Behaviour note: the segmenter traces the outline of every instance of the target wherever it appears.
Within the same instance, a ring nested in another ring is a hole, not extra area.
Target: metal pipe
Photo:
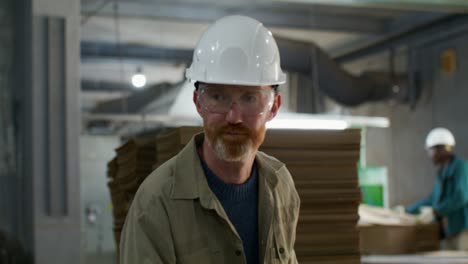
[[[395,84],[389,74],[384,72],[368,72],[355,77],[340,67],[337,62],[317,46],[315,44],[288,40],[287,39],[277,38],[277,43],[279,47],[282,59],[281,64],[284,70],[301,73],[315,79],[314,81],[320,90],[339,103],[348,106],[355,106],[365,102],[383,100],[392,97],[392,88]]]
[[[335,61],[341,64],[349,62],[374,54],[402,45],[411,45],[415,44],[420,45],[434,41],[437,39],[441,39],[445,38],[449,35],[458,34],[467,30],[468,30],[468,15],[451,15],[420,26],[415,27],[406,31],[394,34],[377,40],[364,46],[341,55],[334,57]]]

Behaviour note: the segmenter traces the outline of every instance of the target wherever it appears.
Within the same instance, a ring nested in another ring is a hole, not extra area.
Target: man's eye
[[[225,96],[223,94],[217,93],[213,93],[215,94],[210,94],[210,96],[209,96],[212,100],[221,101],[225,100]]]
[[[253,94],[247,94],[249,95],[244,95],[242,98],[243,101],[247,103],[254,103],[258,101],[258,96],[257,96]]]

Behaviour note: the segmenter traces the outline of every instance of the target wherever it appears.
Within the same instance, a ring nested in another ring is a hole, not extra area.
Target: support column
[[[80,0],[15,0],[15,7],[15,58],[15,74],[14,79],[18,81],[16,89],[18,120],[18,163],[21,168],[20,174],[23,180],[22,201],[22,239],[36,264],[52,264],[56,263],[79,264],[81,260],[80,217],[79,144],[80,122],[79,95],[80,88],[79,75],[80,54],[79,45],[79,22]]]

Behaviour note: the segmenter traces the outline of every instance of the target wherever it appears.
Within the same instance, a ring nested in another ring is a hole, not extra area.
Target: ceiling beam
[[[196,21],[201,22],[210,23],[224,16],[232,14],[243,14],[254,18],[262,22],[268,27],[282,27],[291,28],[349,32],[371,34],[378,34],[385,33],[388,18],[385,18],[361,14],[344,14],[338,15],[313,12],[313,9],[307,8],[300,9],[265,7],[257,8],[247,5],[243,5],[232,7],[211,4],[207,5],[199,4],[198,5],[190,4],[144,3],[121,1],[118,7],[118,15],[121,17],[126,17],[160,19],[165,19],[192,22]],[[115,13],[113,4],[109,3],[100,7],[93,5],[82,5],[81,12],[84,22],[88,21],[90,17],[95,15],[104,16],[113,16]]]
[[[198,126],[202,125],[202,121],[200,117],[196,116],[188,116],[161,114],[104,114],[100,114],[86,113],[82,115],[83,119],[89,122],[92,121],[106,121],[130,123],[159,123],[166,124],[172,126],[180,126],[185,125]]]
[[[97,59],[124,59],[156,61],[160,62],[165,61],[179,63],[190,63],[192,59],[193,53],[193,49],[178,49],[168,48],[150,47],[142,45],[128,44],[122,44],[118,45],[113,43],[93,42],[81,42],[81,55],[82,61]]]
[[[428,11],[463,13],[468,13],[468,1],[464,0],[423,0],[425,1],[417,0],[381,0],[377,1],[361,0],[273,0],[273,2],[290,3],[298,3],[314,5],[320,4],[334,6],[343,6],[359,8],[391,9],[396,10]]]
[[[136,90],[129,84],[125,83],[113,82],[105,81],[83,80],[81,82],[81,90],[84,92],[133,92]]]

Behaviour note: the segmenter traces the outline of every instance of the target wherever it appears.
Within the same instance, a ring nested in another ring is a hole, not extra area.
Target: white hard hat
[[[426,144],[425,144],[427,149],[435,146],[438,145],[455,146],[455,139],[453,135],[448,129],[439,127],[435,128],[430,131],[426,138]]]
[[[264,27],[261,22],[245,16],[235,15],[233,16],[227,16],[218,20],[205,31],[198,43],[193,55],[193,60],[191,66],[186,71],[186,77],[190,80],[208,83],[232,84],[241,85],[275,85],[285,83],[285,75],[282,71],[280,65],[280,57],[277,45],[270,31]]]

